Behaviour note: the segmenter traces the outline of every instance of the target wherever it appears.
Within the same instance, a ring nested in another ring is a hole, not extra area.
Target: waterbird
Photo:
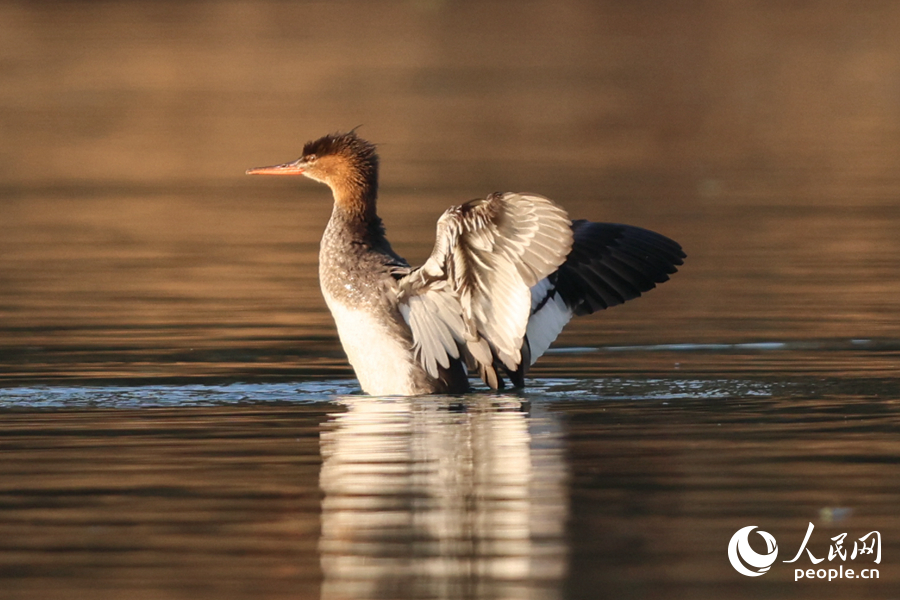
[[[574,315],[586,315],[633,299],[669,279],[686,256],[678,243],[658,233],[630,225],[570,220],[566,211],[550,199],[534,193],[497,192],[447,209],[438,220],[434,249],[424,264],[415,268],[393,251],[376,210],[379,162],[375,146],[352,132],[330,134],[305,144],[300,159],[283,164],[246,170],[250,175],[301,175],[327,185],[333,193],[333,210],[320,244],[319,271],[321,291],[334,319],[344,351],[365,393],[378,396],[405,396],[436,393],[459,394],[470,390],[469,373],[474,372],[493,390],[503,390],[506,377],[516,388],[523,388],[526,370],[544,353]]]

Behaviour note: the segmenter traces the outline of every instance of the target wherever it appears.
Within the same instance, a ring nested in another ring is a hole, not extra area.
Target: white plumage
[[[532,313],[528,322],[526,333],[530,351],[530,366],[545,353],[574,315],[573,309],[568,306],[563,298],[557,291],[556,285],[546,278],[531,288],[532,300]]]
[[[412,330],[416,355],[431,376],[437,377],[437,365],[447,366],[449,357],[464,356],[482,369],[492,369],[495,356],[509,371],[516,371],[522,362],[522,350],[534,303],[532,287],[538,287],[564,262],[572,247],[573,239],[571,224],[565,211],[548,199],[534,194],[504,193],[450,208],[439,218],[434,250],[424,265],[400,281],[402,314]],[[541,340],[557,336],[560,330],[550,333],[550,322],[542,318],[538,327]]]

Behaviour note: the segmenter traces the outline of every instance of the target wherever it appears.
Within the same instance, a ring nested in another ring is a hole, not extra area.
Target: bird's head
[[[355,132],[331,134],[305,144],[302,156],[293,162],[272,166],[249,169],[246,174],[257,175],[303,175],[309,178],[326,184],[333,190],[336,201],[349,200],[353,198],[374,200],[377,190],[378,158],[374,145],[357,136]]]

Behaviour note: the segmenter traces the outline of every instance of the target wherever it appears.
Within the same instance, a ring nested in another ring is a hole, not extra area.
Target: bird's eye
[[[313,163],[317,160],[317,156],[313,154],[304,157],[304,162],[308,164],[312,164]]]

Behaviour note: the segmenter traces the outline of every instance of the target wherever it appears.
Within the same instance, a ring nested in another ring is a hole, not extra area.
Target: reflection
[[[321,435],[322,469],[319,483],[324,493],[320,550],[324,578],[322,598],[505,598],[553,597],[560,595],[560,585],[566,570],[565,524],[567,512],[566,466],[564,462],[559,422],[538,403],[526,404],[516,397],[473,396],[460,403],[459,399],[433,397],[384,399],[351,396],[343,400],[348,412],[333,415]]]

